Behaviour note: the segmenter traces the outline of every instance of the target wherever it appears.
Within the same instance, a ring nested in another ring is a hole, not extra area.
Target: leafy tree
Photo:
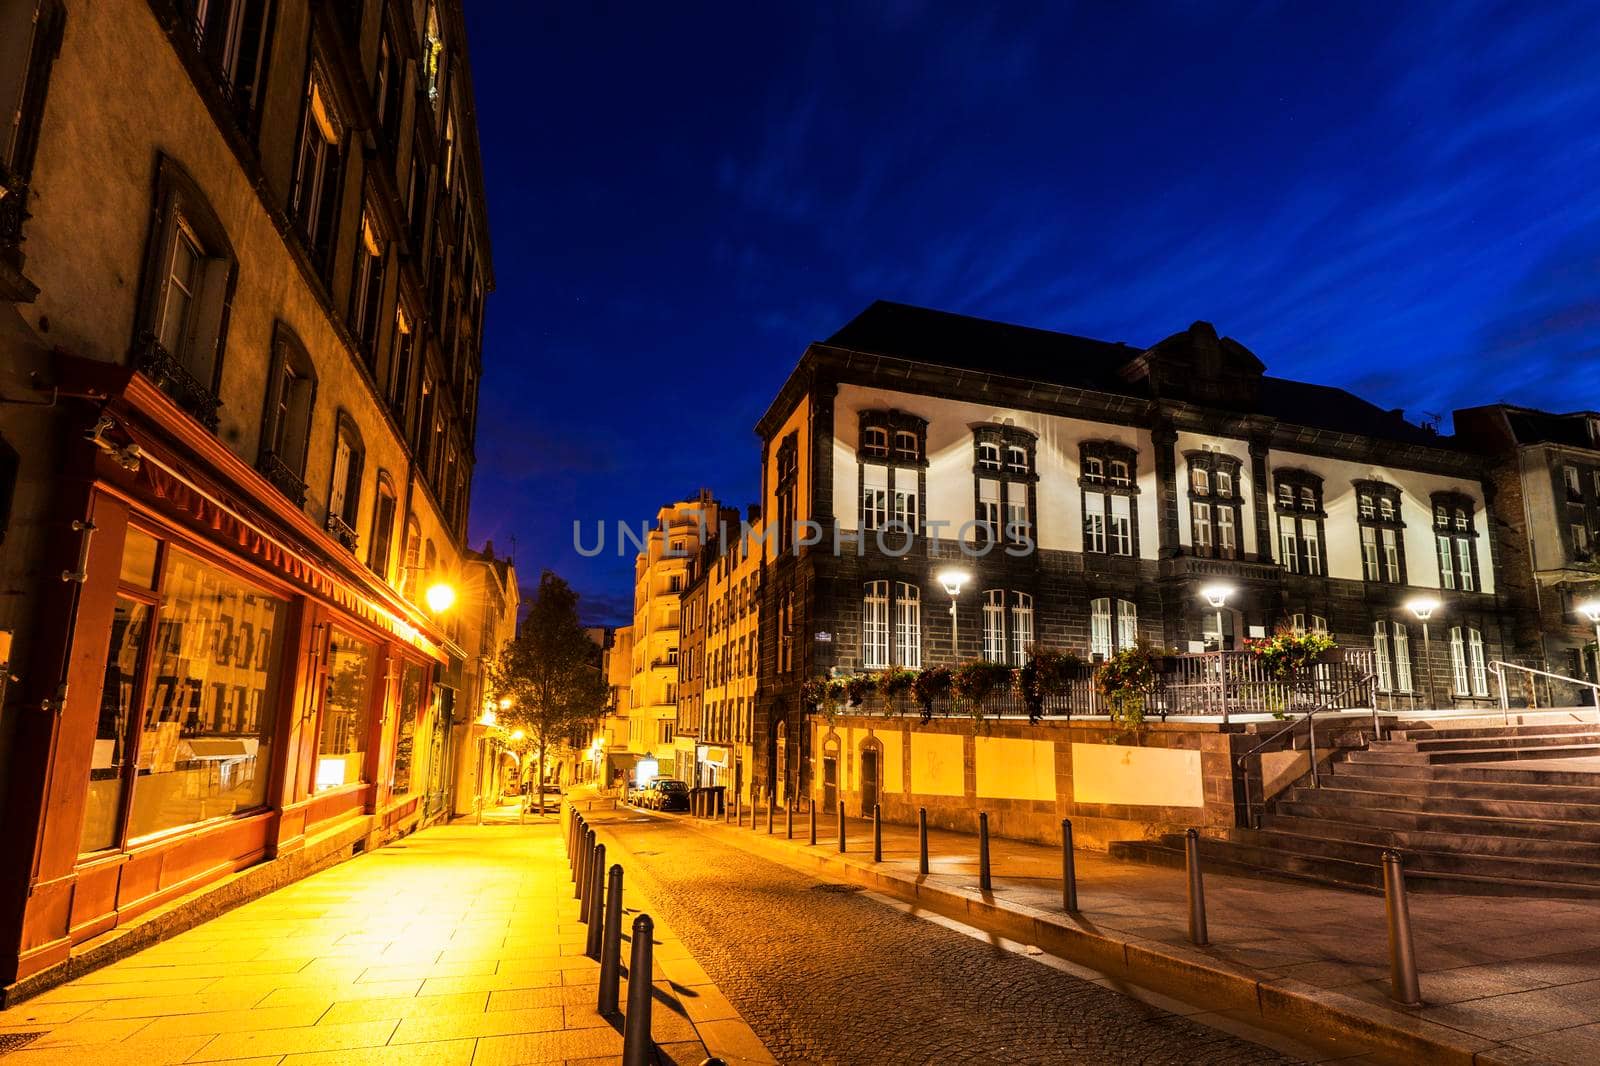
[[[544,811],[543,786],[547,750],[567,738],[579,725],[600,715],[608,690],[601,673],[601,651],[580,625],[577,609],[578,595],[563,579],[546,569],[516,636],[489,666],[488,677],[495,699],[511,701],[500,717],[501,724],[510,729],[523,729],[530,747],[537,752],[538,775],[534,788],[538,789],[540,813]]]

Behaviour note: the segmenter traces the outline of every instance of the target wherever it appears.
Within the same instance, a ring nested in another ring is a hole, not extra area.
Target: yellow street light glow
[[[524,739],[525,735],[524,731],[520,729],[514,729],[510,735],[510,739],[514,742],[519,742]]]
[[[1592,623],[1600,625],[1600,598],[1585,600],[1577,605],[1577,609]]]
[[[1420,621],[1425,622],[1429,621],[1433,613],[1441,606],[1440,601],[1432,597],[1420,596],[1409,600],[1403,605]]]
[[[497,717],[494,710],[485,708],[477,724],[487,727],[493,727],[497,721]]]
[[[431,585],[424,594],[428,608],[435,613],[439,613],[449,610],[454,604],[456,600],[456,593],[453,587],[445,583],[441,582]]]
[[[498,702],[499,709],[506,710],[510,708],[514,702],[512,697],[508,696],[503,696]]]

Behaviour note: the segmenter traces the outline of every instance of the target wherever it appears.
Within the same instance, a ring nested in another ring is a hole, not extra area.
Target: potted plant
[[[922,721],[926,722],[931,718],[935,700],[948,695],[951,690],[953,674],[948,666],[931,666],[918,672],[912,685],[912,695],[920,710]]]
[[[952,685],[953,695],[963,704],[974,719],[981,719],[984,715],[983,702],[992,692],[1009,687],[1012,681],[1012,670],[1008,665],[982,660],[974,660],[963,664],[954,671]]]
[[[1157,682],[1158,672],[1157,666],[1162,654],[1153,649],[1147,642],[1139,641],[1132,647],[1116,652],[1103,662],[1096,673],[1095,683],[1120,738],[1131,737],[1136,741],[1142,736],[1145,726],[1145,710],[1149,697]]]
[[[1334,651],[1342,652],[1327,634],[1313,632],[1299,633],[1286,629],[1280,630],[1271,637],[1244,641],[1244,649],[1253,655],[1275,677],[1281,680],[1288,680],[1314,663],[1339,661],[1328,657]]]
[[[844,683],[849,705],[853,707],[861,707],[869,694],[875,687],[875,679],[870,675],[858,674],[845,679]]]
[[[801,687],[801,699],[803,704],[815,711],[819,711],[827,696],[827,679],[820,677],[813,677],[805,680]]]
[[[901,708],[904,697],[911,692],[917,675],[914,671],[902,669],[891,669],[881,672],[877,677],[877,689],[888,710],[897,711]]]
[[[1036,722],[1044,713],[1044,701],[1048,696],[1061,694],[1069,688],[1071,682],[1082,676],[1083,660],[1073,652],[1035,647],[1030,649],[1028,661],[1016,671],[1016,689],[1031,722]]]

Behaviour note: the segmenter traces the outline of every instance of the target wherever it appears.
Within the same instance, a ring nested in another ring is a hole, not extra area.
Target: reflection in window
[[[330,642],[329,661],[323,711],[315,787],[318,792],[364,780],[366,748],[368,742],[372,690],[377,664],[376,648],[371,644],[336,630]]]
[[[138,743],[137,767],[128,835],[133,838],[260,806],[265,800],[285,601],[262,593],[180,552],[169,550],[151,660],[148,705]]]
[[[114,611],[97,732],[93,749],[80,852],[93,852],[116,845],[122,806],[122,772],[128,753],[128,721],[135,699],[137,670],[149,622],[150,606],[119,597]],[[150,565],[154,566],[155,542],[148,537]],[[129,530],[129,544],[135,544],[134,531]]]
[[[406,664],[402,676],[400,702],[391,787],[394,794],[399,795],[409,792],[412,786],[415,736],[419,718],[422,712],[423,670],[419,665]]]

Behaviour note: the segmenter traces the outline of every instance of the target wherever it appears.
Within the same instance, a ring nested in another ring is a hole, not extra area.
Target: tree
[[[501,715],[502,725],[523,730],[532,749],[537,752],[538,774],[534,787],[539,790],[539,812],[544,813],[543,786],[547,750],[572,732],[575,727],[600,715],[608,690],[601,674],[601,651],[580,625],[577,609],[578,595],[563,579],[546,569],[516,636],[489,666],[488,677],[495,699],[510,702]]]

